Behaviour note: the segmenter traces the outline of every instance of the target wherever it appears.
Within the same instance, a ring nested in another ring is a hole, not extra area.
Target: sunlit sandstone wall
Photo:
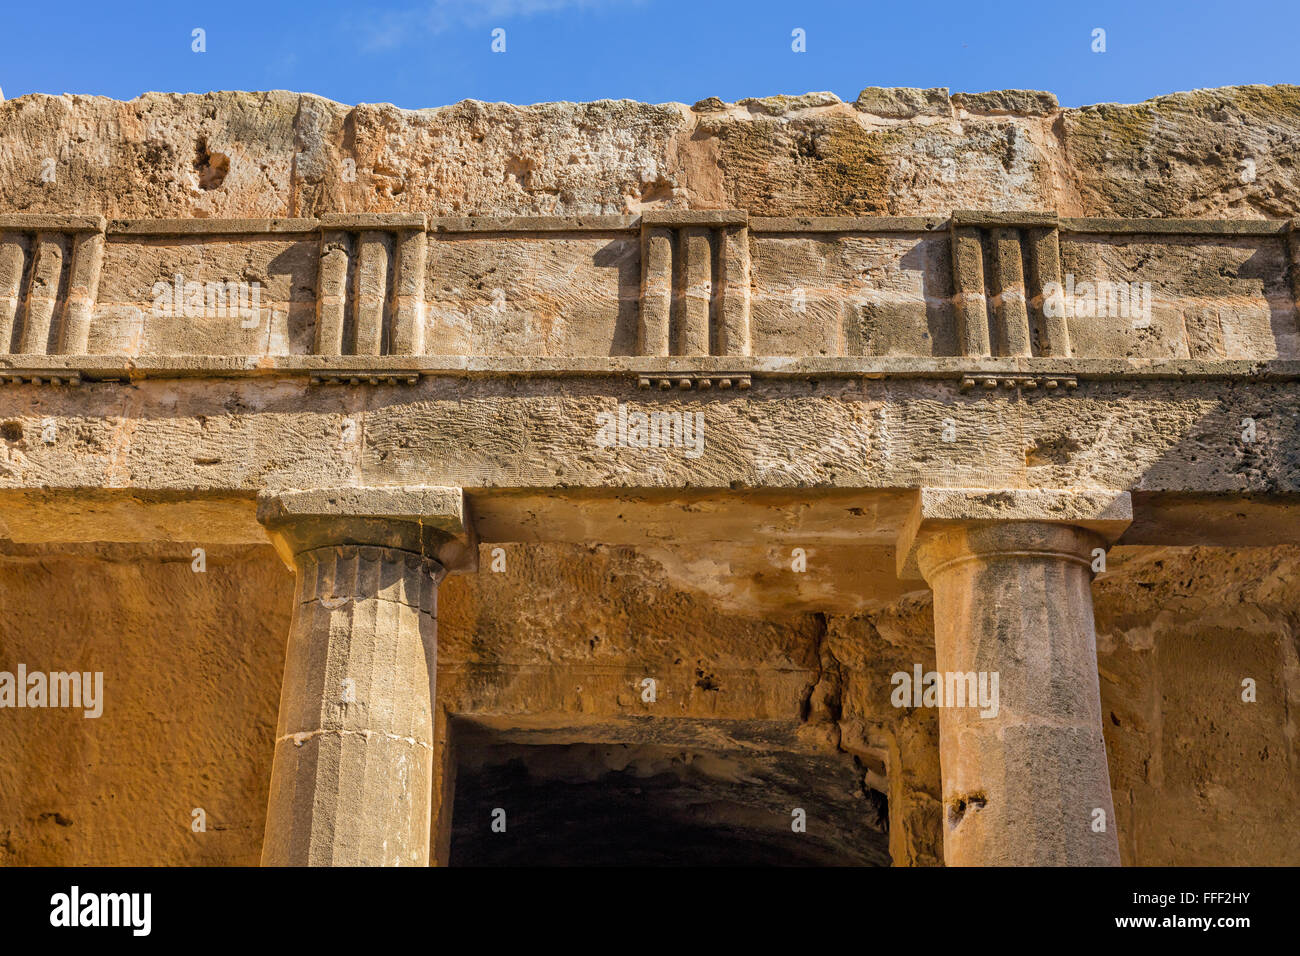
[[[522,107],[472,102],[412,112],[381,105],[351,107],[288,92],[148,95],[126,103],[99,98],[31,96],[0,103],[0,212],[105,215],[110,221],[88,352],[110,355],[219,354],[290,355],[311,352],[321,216],[412,212],[434,217],[425,274],[425,354],[506,356],[636,354],[640,238],[632,217],[675,210],[739,210],[749,217],[753,291],[752,348],[756,355],[955,355],[952,266],[944,220],[952,209],[1040,210],[1060,216],[1060,276],[1152,283],[1151,322],[1137,330],[1112,317],[1069,322],[1074,356],[1152,358],[1292,358],[1299,354],[1286,275],[1286,230],[1209,234],[1116,232],[1115,219],[1149,217],[1281,221],[1297,214],[1300,87],[1235,87],[1171,95],[1141,104],[1061,110],[1049,94],[1019,91],[949,96],[945,90],[868,90],[852,105],[827,94],[650,106],[624,101]],[[179,274],[192,281],[258,281],[273,320],[258,327],[149,312],[157,280]],[[164,237],[139,218],[233,219],[280,217],[261,235]],[[573,216],[565,227],[503,236],[476,217]],[[810,227],[807,217],[901,217],[877,226],[827,220]],[[31,260],[36,234],[9,233]]]
[[[1285,218],[1296,214],[1300,180],[1300,87],[1254,86],[1180,93],[1138,104],[1059,109],[1051,94],[1013,91],[948,96],[947,90],[866,90],[854,104],[824,93],[741,101],[651,105],[625,101],[527,106],[473,102],[413,112],[382,105],[345,106],[313,95],[279,92],[193,95],[149,94],[128,102],[80,96],[27,96],[0,104],[0,207],[11,212],[58,212],[128,217],[310,217],[339,212],[417,211],[439,216],[632,214],[659,207],[747,209],[752,216],[929,215],[955,208],[1052,209],[1064,216]],[[46,158],[56,160],[56,182],[41,181]]]
[[[1059,110],[1046,94],[870,90],[852,105],[824,96],[653,106],[625,102],[527,107],[471,103],[410,113],[383,106],[351,108],[297,93],[152,95],[127,103],[87,97],[31,97],[0,103],[0,211],[136,217],[312,217],[342,212],[418,211],[440,216],[633,215],[662,208],[740,209],[761,217],[909,215],[941,221],[952,208],[1055,210],[1060,216],[1282,218],[1297,215],[1300,88],[1247,88],[1185,93],[1138,105]],[[260,849],[292,580],[268,548],[211,552],[206,579],[190,572],[189,549],[47,549],[5,545],[0,568],[0,668],[44,659],[65,667],[114,660],[107,717],[91,721],[64,710],[32,711],[0,725],[0,861],[7,863],[256,863]],[[452,577],[442,586],[439,704],[451,710],[496,709],[508,714],[589,705],[594,726],[615,718],[614,705],[569,700],[545,675],[598,658],[620,680],[652,660],[685,677],[687,713],[704,720],[760,713],[803,720],[797,745],[854,755],[891,797],[894,862],[928,864],[942,859],[934,712],[900,713],[889,705],[887,674],[933,658],[929,599],[922,593],[856,617],[721,608],[667,581],[653,560],[623,552],[531,545],[512,552],[525,578]],[[1297,552],[1283,548],[1247,552],[1134,550],[1095,584],[1104,726],[1125,863],[1300,863],[1283,834],[1296,825]],[[1063,237],[1062,265],[1127,272],[1141,261],[1172,291],[1147,333],[1080,325],[1077,354],[1147,357],[1297,357],[1279,316],[1289,311],[1281,239],[1244,237],[1148,247]],[[783,295],[782,272],[823,274],[801,326],[755,297],[755,354],[956,354],[952,341],[921,338],[923,311],[947,295],[916,284],[917,263],[942,277],[948,259],[919,230],[899,237],[830,241],[782,232],[755,238],[755,273]],[[638,295],[623,273],[634,240],[616,231],[547,247],[574,265],[604,259],[564,296],[549,302],[526,254],[497,252],[470,233],[439,262],[495,266],[544,310],[584,317],[552,343],[557,353],[587,355],[632,348],[617,305]],[[191,351],[286,354],[308,351],[303,322],[250,346],[232,329],[159,322],[138,335],[107,312],[91,329],[99,350],[121,355]],[[111,245],[100,304],[147,303],[154,270],[188,262],[163,242],[127,237]],[[266,239],[248,268],[302,261],[272,292],[289,312],[315,300],[314,241]],[[897,343],[871,336],[872,315],[826,312],[862,270],[895,293]],[[441,322],[430,341],[438,354],[535,354],[538,342],[500,328],[490,341],[475,338],[474,323]],[[1260,701],[1246,712],[1222,675],[1256,674]],[[444,319],[468,287],[431,288]],[[1225,299],[1232,323],[1193,310],[1197,299]],[[208,810],[210,831],[200,838],[188,829],[192,807]],[[129,280],[137,262],[148,264],[149,282]],[[39,173],[52,156],[56,175],[47,183]]]
[[[0,724],[0,864],[257,864],[261,846],[292,578],[269,548],[209,554],[207,577],[191,573],[188,548],[160,557],[98,549],[73,556],[8,554],[0,564],[0,596],[8,618],[0,661],[51,661],[67,667],[112,664],[104,717],[90,720],[67,710],[27,711]],[[929,598],[925,592],[869,615],[766,619],[719,612],[697,596],[663,587],[660,568],[623,550],[531,546],[510,549],[517,574],[450,577],[441,592],[439,704],[451,710],[501,710],[526,725],[528,712],[584,709],[564,691],[600,672],[630,688],[647,667],[689,690],[683,715],[706,720],[765,712],[796,717],[806,699],[804,746],[857,755],[874,783],[888,787],[893,827],[889,842],[895,865],[934,865],[942,861],[936,712],[891,708],[887,674],[933,659]],[[1296,846],[1283,835],[1296,818],[1295,703],[1300,684],[1296,631],[1300,550],[1283,548],[1266,551],[1169,550],[1129,559],[1117,554],[1114,572],[1095,583],[1106,739],[1124,864],[1297,864]],[[620,723],[629,707],[592,690],[585,706],[589,734]],[[1259,703],[1241,704],[1234,679],[1239,672],[1258,676]],[[190,833],[190,813],[197,806],[208,811],[208,833]],[[711,680],[697,687],[700,665]]]
[[[993,257],[1005,249],[1015,255],[1011,277],[1028,299],[1034,329],[1041,310],[1054,307],[1070,346],[1035,332],[1024,349],[995,335],[991,353],[1137,359],[1293,359],[1300,356],[1290,271],[1295,236],[1286,220],[1186,222],[1081,219],[1008,214],[1000,226],[995,211],[965,213],[969,227],[950,225],[950,216],[831,219],[754,216],[735,210],[728,224],[646,226],[639,216],[599,216],[521,220],[432,218],[402,221],[366,222],[361,217],[230,222],[109,220],[101,239],[97,220],[52,221],[0,217],[0,289],[17,284],[17,302],[31,294],[37,280],[48,281],[56,315],[68,311],[76,274],[94,257],[101,275],[83,329],[85,353],[108,356],[239,355],[289,356],[331,352],[320,305],[338,286],[344,302],[356,301],[346,268],[383,262],[395,288],[424,303],[422,319],[411,318],[407,342],[380,342],[382,353],[514,358],[692,353],[691,343],[654,337],[652,323],[640,321],[660,272],[665,285],[681,280],[688,233],[699,239],[702,259],[736,253],[744,280],[718,279],[720,290],[744,288],[748,306],[720,311],[745,315],[732,341],[700,341],[701,352],[727,355],[932,357],[972,354],[961,338],[956,293],[997,288],[1010,263]],[[0,327],[1,352],[82,352],[61,339],[59,320],[34,338],[10,316]],[[956,231],[969,238],[979,274],[959,275],[951,248]],[[657,264],[647,246],[657,235],[678,237],[672,263]],[[411,237],[421,245],[415,276],[408,276],[401,244]],[[337,340],[345,353],[367,351],[350,329]],[[67,260],[70,277],[61,282],[50,259]],[[102,258],[87,253],[91,240],[102,244]]]

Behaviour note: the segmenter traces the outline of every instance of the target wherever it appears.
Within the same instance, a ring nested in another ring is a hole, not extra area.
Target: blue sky
[[[1174,91],[1236,83],[1300,83],[1300,0],[1256,0],[1229,5],[1193,0],[1178,2],[1005,2],[923,0],[880,2],[723,2],[668,0],[425,0],[409,3],[320,0],[292,3],[230,1],[208,4],[6,0],[0,10],[0,86],[8,99],[28,92],[101,94],[126,99],[151,90],[193,92],[225,89],[310,91],[345,103],[388,102],[409,108],[443,105],[466,98],[523,103],[611,98],[692,102],[712,94],[730,101],[749,96],[829,90],[850,101],[863,86],[947,86],[955,92],[1008,88],[1048,89],[1068,107],[1098,102],[1131,102]],[[192,30],[205,30],[206,53],[192,52]],[[492,52],[492,30],[505,30],[505,53]],[[1092,52],[1093,30],[1105,30],[1105,53]],[[792,51],[793,30],[804,30],[807,52]]]

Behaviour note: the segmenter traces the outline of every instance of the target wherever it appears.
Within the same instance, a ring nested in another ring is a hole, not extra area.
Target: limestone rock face
[[[0,596],[7,611],[0,646],[0,669],[21,661],[51,661],[70,667],[118,659],[130,667],[108,685],[106,717],[94,721],[56,710],[26,712],[32,720],[0,722],[0,865],[257,865],[261,852],[294,579],[268,546],[209,553],[206,579],[190,570],[189,550],[80,548],[75,554],[23,554],[9,546],[0,562]],[[819,789],[834,796],[843,775],[886,791],[892,820],[886,840],[893,865],[940,865],[943,858],[937,711],[893,708],[886,674],[935,665],[931,599],[925,591],[863,615],[752,615],[718,612],[708,600],[666,584],[658,565],[623,548],[507,547],[511,575],[450,576],[440,588],[439,708],[497,713],[493,725],[527,729],[539,711],[567,706],[586,734],[619,725],[633,703],[646,714],[636,682],[657,674],[663,701],[698,727],[721,716],[741,739],[762,727],[739,716],[803,716],[805,744],[778,747],[817,755]],[[1276,835],[1298,798],[1294,730],[1287,716],[1297,697],[1300,548],[1256,550],[1180,549],[1112,551],[1112,572],[1094,583],[1104,729],[1124,864],[1174,865],[1199,860],[1234,865],[1296,863],[1294,846]],[[826,799],[840,845],[858,845],[879,831],[868,800]],[[720,807],[773,740],[760,738],[716,783]],[[1211,692],[1237,672],[1260,678],[1259,704]],[[190,832],[191,811],[207,810],[208,832]],[[605,745],[610,760],[631,747]],[[645,746],[660,744],[649,726]],[[600,600],[587,599],[599,581]]]
[[[262,855],[277,736],[277,716],[296,587],[253,516],[259,490],[409,483],[435,474],[473,499],[478,574],[453,574],[439,584],[436,663],[405,643],[407,672],[436,669],[434,713],[418,710],[396,736],[420,749],[419,778],[433,777],[432,861],[497,862],[475,821],[512,798],[512,821],[546,830],[548,800],[581,809],[588,840],[615,842],[623,813],[674,825],[618,852],[649,863],[674,839],[708,859],[941,866],[949,817],[936,711],[893,704],[889,675],[937,667],[932,595],[896,574],[894,539],[915,489],[938,476],[960,487],[1130,489],[1143,514],[1092,585],[1100,708],[1120,859],[1125,864],[1300,864],[1294,832],[1300,803],[1300,534],[1296,533],[1295,375],[1235,380],[1299,356],[1285,234],[1192,239],[1072,234],[1055,253],[1070,272],[1119,274],[1150,262],[1171,305],[1153,332],[1083,323],[1074,329],[1074,357],[1132,370],[1172,359],[1205,365],[1179,382],[1086,377],[1069,403],[997,378],[962,392],[932,370],[962,371],[947,220],[953,209],[1056,213],[1063,217],[1281,219],[1300,215],[1300,86],[1248,87],[1178,93],[1139,104],[1062,109],[1048,92],[868,88],[851,104],[827,93],[654,105],[623,101],[518,106],[471,101],[425,110],[339,103],[289,91],[145,95],[134,100],[38,95],[0,102],[0,212],[132,219],[242,219],[406,212],[450,217],[601,216],[730,209],[756,217],[921,216],[905,236],[833,237],[772,222],[753,238],[755,401],[707,392],[711,444],[701,457],[609,456],[578,426],[642,393],[636,383],[641,240],[629,223],[502,241],[488,228],[439,247],[426,294],[430,332],[403,360],[475,358],[487,373],[332,387],[298,372],[337,357],[314,352],[321,234],[268,231],[245,246],[224,236],[115,231],[88,340],[103,366],[75,389],[19,378],[0,395],[0,668],[113,669],[103,720],[58,710],[0,713],[0,864],[256,864]],[[285,322],[251,346],[242,329],[172,317],[130,327],[112,308],[147,305],[154,280],[182,269],[265,279]],[[917,357],[907,376],[850,376],[805,358]],[[490,307],[494,282],[512,285],[520,314],[545,319],[514,326]],[[821,283],[795,317],[773,304],[806,274]],[[317,630],[343,645],[341,621],[368,608],[330,606]],[[1081,619],[1089,586],[1079,570],[1069,607],[1049,610]],[[360,643],[334,656],[368,661],[391,649]],[[328,798],[346,754],[313,775]],[[841,300],[862,285],[883,293],[841,313]],[[568,862],[564,829],[546,849],[549,862]],[[1239,444],[1239,421],[1259,417],[1259,439]],[[794,807],[811,819],[806,840],[791,838]],[[699,390],[661,393],[685,410]],[[805,550],[809,574],[792,573],[791,552]],[[570,366],[618,365],[583,379]],[[1260,544],[1259,527],[1277,520],[1277,539]],[[1242,679],[1258,683],[1255,703],[1241,700]]]
[[[741,208],[753,215],[912,215],[966,208],[1055,210],[1063,216],[1280,218],[1296,214],[1300,193],[1300,86],[1246,86],[1172,94],[1139,104],[1060,109],[1048,93],[1017,91],[949,95],[947,89],[866,89],[853,105],[825,93],[724,102],[712,96],[693,105],[608,101],[519,106],[468,101],[437,108],[405,111],[386,104],[347,106],[312,95],[281,91],[145,95],[126,103],[99,97],[30,95],[0,103],[0,206],[11,212],[77,212],[119,217],[314,217],[325,213],[419,211],[436,215],[623,214],[658,208]],[[54,181],[41,175],[54,159]]]

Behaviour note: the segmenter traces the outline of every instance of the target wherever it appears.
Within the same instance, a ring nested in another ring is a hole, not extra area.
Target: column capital
[[[366,487],[357,486],[261,492],[258,497],[257,515],[285,564],[293,570],[296,555],[318,548],[340,546],[365,546],[398,549],[433,558],[449,571],[471,571],[477,568],[477,539],[461,487],[434,486]]]
[[[298,583],[285,659],[262,858],[264,865],[428,865],[436,740],[437,590],[446,570],[467,570],[476,560],[477,544],[460,487],[354,487],[272,491],[259,496],[257,514]]]
[[[977,532],[1016,524],[1050,531],[1052,526],[1090,531],[1108,547],[1118,539],[1132,522],[1131,495],[1126,491],[1101,490],[924,488],[918,491],[911,513],[899,534],[896,550],[897,572],[901,580],[920,580],[924,575],[917,555],[923,546],[950,531]],[[967,538],[971,544],[985,543],[991,552],[1015,544],[1004,535],[977,533]],[[1050,547],[1050,542],[1042,541],[1043,547]]]

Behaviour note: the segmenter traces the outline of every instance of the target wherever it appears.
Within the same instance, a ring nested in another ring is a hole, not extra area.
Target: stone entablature
[[[0,354],[113,356],[148,359],[172,356],[537,358],[714,357],[1126,359],[1130,360],[1300,360],[1297,314],[1300,249],[1295,220],[1076,219],[1043,212],[958,211],[930,217],[751,217],[743,211],[716,210],[619,216],[443,218],[414,214],[340,214],[315,219],[115,220],[84,216],[0,215]]]
[[[725,103],[464,104],[411,112],[280,92],[143,98],[25,97],[0,105],[0,651],[30,667],[108,670],[102,721],[29,710],[0,724],[1,863],[377,863],[470,862],[489,807],[507,807],[516,837],[581,820],[582,840],[603,844],[599,820],[564,802],[550,821],[518,812],[623,749],[616,773],[688,757],[667,787],[725,827],[835,844],[842,864],[1295,862],[1284,833],[1297,806],[1295,582],[1300,566],[1300,269],[1297,255],[1300,87],[1197,91],[1135,105],[1061,110],[1047,93],[869,90],[853,105],[826,94]],[[977,676],[978,708],[924,697],[925,673]],[[536,788],[494,783],[488,772],[523,754]],[[808,833],[789,833],[791,806],[808,810]],[[188,829],[201,805],[211,833]]]

